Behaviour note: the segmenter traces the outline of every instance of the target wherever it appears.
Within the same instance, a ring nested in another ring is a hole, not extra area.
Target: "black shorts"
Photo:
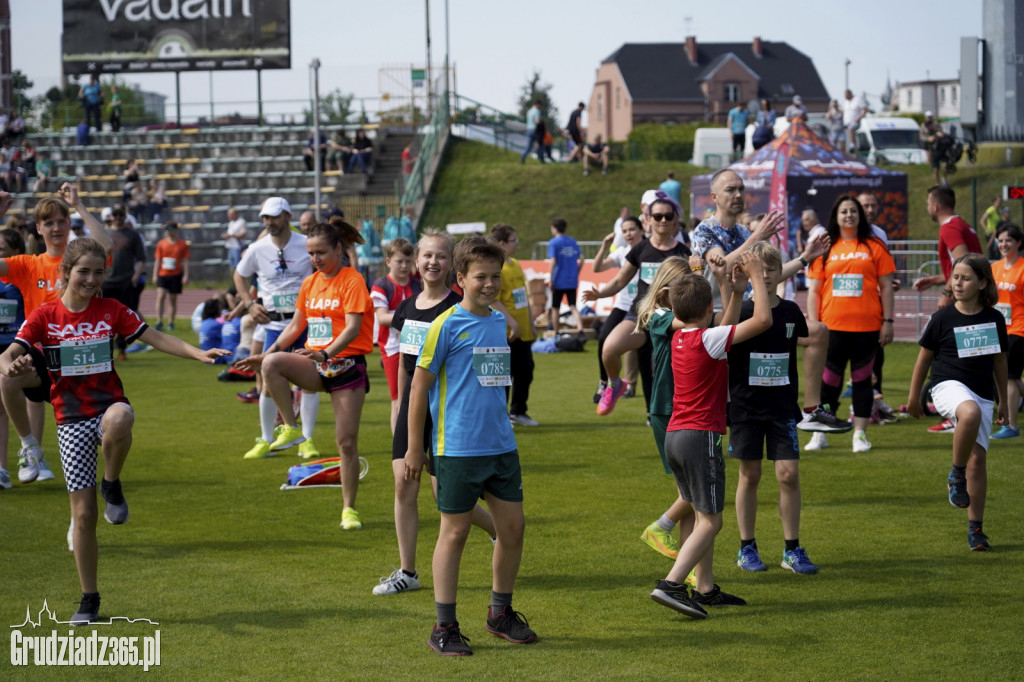
[[[569,129],[568,131],[571,138],[575,146],[580,146],[582,143],[582,137],[581,132],[577,129],[578,130]]]
[[[761,460],[764,453],[770,461],[799,459],[799,445],[795,419],[787,420],[753,420],[730,424],[728,453],[731,458],[743,460]]]
[[[692,505],[695,510],[705,514],[716,514],[724,511],[725,477],[725,466],[722,451],[722,434],[716,432],[700,430],[667,431],[665,442],[666,456],[677,484],[681,497]]]
[[[345,358],[333,359],[326,363],[317,363],[317,371],[321,378],[325,391],[330,393],[340,390],[356,390],[363,388],[367,394],[370,389],[365,356],[357,355]]]
[[[1008,379],[1020,379],[1024,370],[1024,337],[1012,334],[1008,336],[1007,362],[1008,366]]]
[[[393,436],[392,459],[397,460],[404,459],[408,446],[408,411],[412,380],[412,375],[407,375],[408,379],[400,403]],[[427,460],[426,469],[430,475],[434,476],[432,450],[432,435],[433,427],[431,414],[428,407],[425,417],[423,436],[423,441],[427,454]]]
[[[168,293],[177,295],[182,292],[183,273],[175,275],[158,276],[157,281],[158,288],[165,289]]]
[[[575,306],[577,299],[577,288],[571,289],[552,289],[552,303],[551,307],[557,311],[559,309],[563,296],[569,306]]]

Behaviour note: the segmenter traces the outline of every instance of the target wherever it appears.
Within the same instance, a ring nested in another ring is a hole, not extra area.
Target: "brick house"
[[[725,124],[728,111],[736,105],[767,97],[780,117],[795,95],[800,95],[809,112],[827,112],[830,97],[811,59],[785,42],[768,42],[756,36],[750,43],[711,43],[698,45],[696,38],[690,35],[684,43],[626,43],[604,60],[598,68],[588,108],[588,135],[601,134],[605,140],[625,140],[633,126],[640,123],[679,123],[705,120]]]

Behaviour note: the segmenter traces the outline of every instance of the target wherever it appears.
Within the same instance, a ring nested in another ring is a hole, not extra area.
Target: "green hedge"
[[[685,162],[692,158],[695,133],[698,128],[721,127],[707,122],[695,122],[678,125],[650,124],[639,124],[632,129],[625,143],[621,143],[621,158],[631,160],[657,161],[664,160]]]

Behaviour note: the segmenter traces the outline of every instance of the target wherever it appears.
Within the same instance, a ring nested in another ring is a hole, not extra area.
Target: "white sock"
[[[262,437],[267,443],[272,443],[274,439],[273,433],[275,420],[277,413],[277,407],[273,400],[269,394],[261,394],[259,401],[259,408]]]
[[[22,447],[38,446],[39,444],[33,435],[28,435],[28,436],[20,438],[21,443]]]
[[[312,440],[317,415],[320,401],[319,397],[319,393],[308,393],[304,391],[301,393],[300,406],[300,412],[302,431],[304,437],[308,440]]]
[[[670,519],[667,514],[663,514],[657,522],[658,526],[667,531],[672,531],[676,525],[676,522]]]

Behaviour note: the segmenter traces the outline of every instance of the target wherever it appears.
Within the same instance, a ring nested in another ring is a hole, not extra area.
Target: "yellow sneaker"
[[[272,455],[270,444],[260,437],[255,438],[255,444],[252,449],[245,453],[243,457],[245,459],[255,459],[262,458]]]
[[[343,509],[340,526],[341,524],[342,530],[362,529],[362,525],[358,513],[354,508],[347,507]]]
[[[666,531],[655,522],[646,528],[641,537],[641,540],[650,547],[667,557],[674,560],[678,555],[679,546],[677,542],[670,531]]]
[[[281,425],[275,429],[275,439],[270,445],[270,450],[274,452],[287,449],[301,443],[306,440],[299,428],[286,425]]]
[[[319,458],[321,454],[316,447],[312,440],[308,439],[298,445],[298,456],[305,459]]]

